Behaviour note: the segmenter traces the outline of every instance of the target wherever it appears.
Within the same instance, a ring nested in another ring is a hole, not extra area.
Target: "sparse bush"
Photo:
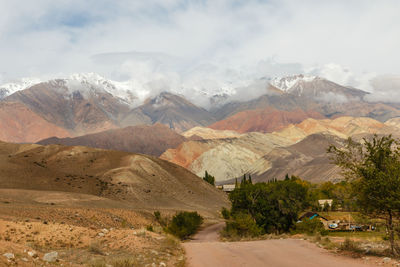
[[[153,226],[151,225],[147,225],[146,228],[147,232],[148,231],[154,232]]]
[[[262,230],[256,223],[252,217],[252,216],[246,213],[241,212],[236,214],[231,218],[233,219],[226,222],[226,226],[222,232],[223,237],[228,237],[232,238],[237,237],[254,237],[258,236],[262,234]]]
[[[90,252],[94,254],[103,255],[103,250],[102,252],[101,247],[99,243],[98,242],[94,242],[90,244],[88,249],[89,251]]]
[[[227,220],[230,218],[230,212],[227,208],[223,207],[221,211],[221,213],[224,219]]]
[[[136,260],[129,258],[124,258],[126,259],[121,259],[115,260],[112,264],[112,266],[117,267],[128,267],[137,266],[137,264]]]
[[[347,237],[343,243],[342,242],[339,248],[341,249],[339,250],[345,251],[356,252],[358,253],[362,251],[358,243],[348,238]]]
[[[154,211],[154,215],[157,222],[158,220],[158,223],[161,219],[161,215],[160,211]]]
[[[94,262],[93,262],[88,265],[91,267],[105,267],[107,266],[105,262],[102,260],[101,261],[99,260]]]
[[[308,218],[304,218],[302,222],[296,223],[295,227],[294,225],[294,230],[292,230],[292,233],[303,233],[311,235],[313,234],[320,233],[321,235],[325,235],[326,234],[326,230],[325,230],[323,225],[321,221],[317,218],[310,219]]]
[[[168,223],[167,219],[166,218],[162,218],[160,211],[155,211],[154,214],[155,219],[162,227],[166,227]]]
[[[184,239],[195,233],[196,233],[200,226],[203,222],[203,218],[196,212],[180,212],[173,217],[172,220],[166,228],[167,232],[176,236],[181,239]]]

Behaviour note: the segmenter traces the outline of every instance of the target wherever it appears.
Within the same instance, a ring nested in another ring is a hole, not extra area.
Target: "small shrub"
[[[195,233],[196,233],[200,226],[203,222],[203,218],[196,212],[180,212],[173,217],[171,223],[166,227],[166,231],[171,234],[181,239],[185,239],[189,237],[191,235]]]
[[[344,242],[339,246],[340,250],[345,251],[356,252],[360,252],[362,251],[358,244],[354,241],[348,238],[346,238]]]
[[[167,220],[168,219],[162,218],[160,211],[156,211],[155,210],[154,215],[156,222],[158,222],[162,227],[166,227],[168,223]]]
[[[154,215],[157,222],[158,220],[158,223],[161,219],[161,215],[160,211],[154,211]]]
[[[94,254],[103,255],[103,251],[102,251],[99,243],[98,242],[94,242],[90,244],[88,249],[89,251],[90,252]]]
[[[232,220],[226,222],[226,226],[222,233],[223,236],[232,238],[237,237],[254,237],[258,236],[262,234],[262,230],[256,223],[250,214],[249,214],[241,212],[239,213],[234,215],[232,219]]]
[[[98,260],[89,264],[90,267],[105,267],[107,266],[105,262],[101,260]]]
[[[303,233],[311,235],[314,234],[319,233],[322,235],[326,235],[326,231],[321,221],[317,218],[310,219],[306,218],[303,221],[296,224],[292,233]]]
[[[221,211],[221,213],[224,219],[227,220],[230,218],[230,212],[227,208],[223,207]]]
[[[147,225],[146,228],[147,232],[148,231],[154,232],[153,226],[151,225]]]
[[[126,258],[124,259],[119,259],[114,261],[112,265],[112,266],[117,267],[128,267],[137,266],[137,264],[136,260],[130,258]]]

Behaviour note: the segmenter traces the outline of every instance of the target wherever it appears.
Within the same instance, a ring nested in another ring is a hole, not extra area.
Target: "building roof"
[[[324,217],[323,217],[317,213],[315,212],[306,212],[306,213],[302,215],[299,219],[301,220],[305,218],[314,219],[312,218],[319,217],[327,221],[329,221]]]
[[[225,184],[227,185],[223,185],[223,191],[228,192],[230,192],[234,190],[235,188],[235,184]]]

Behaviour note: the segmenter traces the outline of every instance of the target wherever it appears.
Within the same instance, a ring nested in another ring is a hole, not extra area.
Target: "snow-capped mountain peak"
[[[107,79],[96,73],[77,73],[72,75],[65,79],[67,88],[72,92],[75,91],[79,91],[85,95],[89,92],[105,91],[118,98],[122,100],[123,102],[132,106],[137,105],[136,101],[140,98],[140,92],[136,92],[135,88],[135,84],[131,81],[120,82],[114,81]]]
[[[295,75],[291,76],[274,78],[270,82],[271,85],[285,92],[290,92],[293,87],[300,82],[304,81],[305,82],[310,82],[317,78],[316,76],[312,76],[300,74],[299,75]]]
[[[0,99],[2,99],[18,91],[23,90],[41,82],[41,80],[37,78],[23,78],[19,80],[14,82],[10,82],[2,85],[0,85]]]

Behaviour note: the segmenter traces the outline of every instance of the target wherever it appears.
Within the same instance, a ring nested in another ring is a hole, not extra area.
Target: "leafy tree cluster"
[[[165,229],[166,231],[167,232],[181,239],[185,239],[197,232],[199,228],[203,222],[203,219],[201,215],[200,215],[196,212],[179,212],[173,217],[171,221]]]
[[[339,148],[331,145],[328,150],[336,164],[343,168],[344,174],[352,183],[353,190],[358,205],[363,213],[370,216],[383,218],[385,220],[391,246],[391,250],[392,254],[400,255],[400,249],[395,241],[395,236],[400,234],[394,229],[398,228],[400,213],[400,141],[394,139],[390,136],[377,137],[376,135],[370,140],[365,139],[360,143],[349,138],[343,148]]]
[[[344,211],[357,211],[358,207],[355,201],[355,195],[352,189],[352,183],[348,181],[342,181],[338,183],[333,183],[330,181],[318,184],[312,184],[308,183],[307,185],[309,189],[309,197],[311,206],[314,211],[319,211],[338,210],[339,208]],[[333,201],[332,206],[326,205],[321,207],[317,201],[321,199],[332,199]]]
[[[308,197],[307,187],[303,185],[302,181],[294,176],[288,180],[278,181],[275,179],[265,183],[259,183],[253,184],[250,177],[245,176],[238,187],[229,195],[232,205],[229,215],[229,219],[225,230],[243,236],[247,235],[252,236],[264,233],[280,233],[289,231],[294,224],[298,219],[298,214],[308,206],[307,195]]]
[[[215,177],[211,175],[206,171],[205,172],[205,177],[204,175],[203,180],[214,186],[215,186]]]

